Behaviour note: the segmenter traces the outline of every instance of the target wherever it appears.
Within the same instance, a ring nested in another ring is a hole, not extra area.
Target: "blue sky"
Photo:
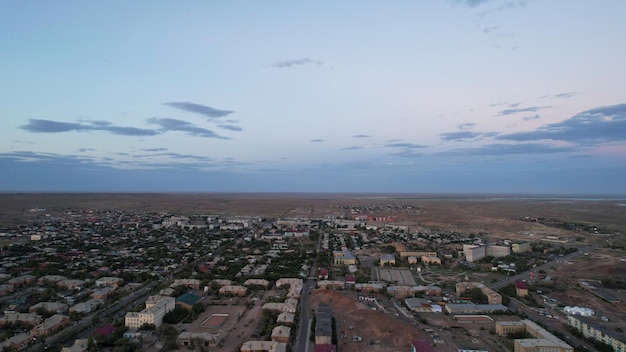
[[[109,1],[105,2],[4,0],[0,6],[0,191],[317,192],[583,193],[626,194],[626,20],[626,1],[513,0],[353,1],[332,2],[268,1]]]

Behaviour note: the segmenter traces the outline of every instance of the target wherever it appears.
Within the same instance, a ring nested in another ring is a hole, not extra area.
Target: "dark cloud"
[[[497,26],[489,26],[482,29],[483,33],[488,34],[500,28]]]
[[[136,158],[161,157],[164,156],[169,157],[173,159],[190,159],[204,161],[210,161],[213,159],[203,156],[201,156],[189,154],[182,154],[170,152],[166,153],[160,153],[148,154],[134,155],[131,157]]]
[[[217,127],[221,129],[232,131],[241,131],[244,130],[240,127],[235,125],[227,124],[218,124]]]
[[[348,146],[350,147],[346,147],[339,149],[342,150],[359,150],[364,148],[360,146]]]
[[[482,134],[483,133],[468,131],[460,131],[456,132],[449,132],[440,134],[440,139],[444,141],[455,141],[460,140],[473,139],[481,136]]]
[[[395,143],[390,143],[383,145],[386,147],[394,148],[413,149],[419,149],[426,148],[427,146],[410,143],[404,142],[397,142]]]
[[[490,1],[491,0],[453,0],[453,3],[465,5],[469,7],[476,7],[481,5]]]
[[[144,149],[140,149],[143,151],[148,152],[155,152],[166,151],[169,149],[167,148],[148,148]]]
[[[535,107],[517,108],[512,108],[503,110],[499,112],[497,116],[502,116],[515,114],[525,112],[536,112],[540,110],[547,109],[551,108],[551,106],[533,106]]]
[[[99,121],[83,123],[70,123],[47,120],[39,119],[30,119],[28,124],[19,127],[30,132],[41,133],[49,133],[72,132],[106,131],[113,134],[131,136],[151,136],[159,134],[157,131],[149,129],[143,129],[132,127],[113,126],[109,123],[103,121]]]
[[[360,134],[351,136],[353,138],[369,138],[373,137],[371,135]]]
[[[557,123],[542,126],[533,131],[523,132],[501,135],[497,138],[502,140],[523,141],[556,140],[577,143],[590,143],[595,144],[622,141],[626,141],[626,103],[617,105],[601,107],[585,111],[575,115],[567,120]]]
[[[312,59],[308,58],[302,58],[300,59],[294,59],[275,62],[269,65],[269,66],[277,68],[288,68],[296,66],[309,65],[313,65],[320,66],[324,64],[322,61]]]
[[[95,151],[97,149],[89,148],[81,148],[76,151],[83,153],[91,151]]]
[[[434,154],[438,156],[485,156],[508,155],[531,154],[538,154],[559,153],[575,151],[575,149],[571,147],[557,146],[539,143],[521,143],[519,144],[493,144],[482,146],[483,147],[457,149]]]
[[[523,120],[528,121],[535,120],[540,118],[540,115],[536,114],[534,115],[523,117]]]
[[[234,111],[225,110],[221,110],[215,109],[211,107],[199,104],[188,102],[169,102],[162,104],[170,107],[184,111],[198,114],[202,115],[210,119],[223,117],[234,113]]]
[[[210,138],[225,139],[229,139],[229,138],[221,136],[210,130],[203,128],[197,126],[189,122],[181,120],[169,118],[160,118],[155,117],[147,119],[147,123],[152,124],[159,125],[161,131],[178,131],[185,132],[190,135],[195,136]]]
[[[322,139],[313,139],[308,142],[316,143],[320,143],[325,141]]]

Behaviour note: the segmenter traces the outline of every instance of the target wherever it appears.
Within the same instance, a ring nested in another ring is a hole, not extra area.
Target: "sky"
[[[614,0],[584,1],[559,0],[297,1],[54,1],[2,0],[0,8],[0,192],[306,192],[451,193],[626,194],[626,2]]]

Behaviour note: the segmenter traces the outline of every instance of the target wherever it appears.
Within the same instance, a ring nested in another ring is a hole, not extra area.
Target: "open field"
[[[377,206],[376,215],[387,215],[395,217],[398,223],[410,225],[418,229],[483,233],[491,235],[524,238],[529,233],[563,236],[572,232],[560,228],[550,227],[536,222],[522,221],[517,217],[542,217],[598,226],[605,231],[626,233],[626,201],[622,199],[588,200],[573,198],[508,197],[436,195],[378,195],[356,194],[270,194],[152,194],[136,193],[104,194],[6,193],[0,195],[0,225],[11,225],[46,214],[54,215],[68,208],[121,210],[141,212],[166,212],[177,214],[253,215],[271,217],[320,217],[350,216],[350,207],[360,207]],[[405,208],[387,207],[387,205],[407,205]],[[40,212],[28,211],[34,208],[46,209]]]

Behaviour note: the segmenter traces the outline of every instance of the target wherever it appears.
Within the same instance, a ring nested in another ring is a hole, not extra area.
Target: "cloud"
[[[168,152],[166,153],[158,153],[150,154],[134,155],[131,157],[136,158],[140,158],[157,157],[166,156],[175,159],[190,159],[204,161],[210,161],[213,159],[203,156],[201,156],[189,154],[181,154],[172,152]]]
[[[322,139],[313,139],[308,142],[315,143],[320,143],[325,141]]]
[[[463,124],[459,124],[457,127],[462,130],[467,130],[472,128],[476,125],[473,123],[461,123]]]
[[[502,116],[515,114],[525,112],[536,112],[540,110],[547,109],[551,108],[553,106],[533,106],[535,107],[517,108],[513,108],[502,110],[499,112],[497,116]]]
[[[353,138],[370,138],[373,136],[369,135],[362,134],[359,134],[351,136]]]
[[[469,139],[473,139],[481,136],[483,134],[479,132],[465,131],[459,131],[457,132],[453,132],[441,133],[440,135],[440,139],[446,141],[452,141]]]
[[[476,7],[481,5],[490,1],[491,0],[453,0],[453,3],[465,5],[469,7]]]
[[[346,147],[339,149],[342,150],[359,150],[364,148],[360,146],[348,146],[350,147]]]
[[[536,114],[534,115],[523,117],[523,120],[528,121],[535,120],[540,118],[540,115]]]
[[[556,140],[577,143],[593,143],[591,144],[614,142],[621,142],[626,141],[626,104],[621,104],[617,105],[600,107],[579,113],[568,119],[561,122],[542,126],[533,131],[523,132],[501,135],[497,138],[503,140],[522,141]]]
[[[207,106],[199,104],[188,102],[169,102],[162,104],[179,110],[193,113],[202,115],[210,119],[223,117],[234,113],[234,111],[226,110],[220,110]]]
[[[75,132],[105,131],[116,135],[137,136],[151,136],[159,134],[157,131],[149,129],[143,129],[131,127],[114,126],[107,122],[101,121],[93,121],[85,123],[70,123],[39,119],[30,119],[28,124],[19,127],[22,129],[36,133],[50,133]]]
[[[229,138],[221,136],[210,130],[203,128],[197,126],[189,122],[181,120],[169,118],[161,118],[153,117],[146,120],[150,124],[160,125],[160,131],[178,131],[185,132],[190,135],[195,136],[210,138],[225,139],[229,139]]]
[[[235,125],[225,124],[218,124],[217,127],[223,129],[233,131],[241,131],[244,130],[240,127]]]
[[[97,149],[89,148],[81,148],[76,151],[83,153],[91,151],[95,151]]]
[[[535,143],[505,144],[502,143],[498,144],[492,144],[474,148],[469,148],[457,149],[434,154],[440,156],[485,156],[531,154],[536,154],[559,153],[575,151],[577,149],[570,147],[549,145],[551,144]]]
[[[419,149],[426,148],[427,146],[410,143],[404,142],[397,142],[395,143],[390,143],[383,145],[386,147],[394,148],[413,149]]]
[[[500,28],[497,26],[488,26],[490,27],[486,27],[482,29],[483,33],[488,34]]]
[[[308,58],[302,58],[300,59],[294,59],[275,62],[269,65],[270,67],[281,68],[288,68],[296,66],[309,65],[313,65],[320,66],[324,64],[322,61],[312,59]]]
[[[548,98],[552,99],[559,98],[569,98],[583,94],[579,92],[562,92],[564,93],[560,93],[551,95],[546,95],[539,97],[542,99]]]

